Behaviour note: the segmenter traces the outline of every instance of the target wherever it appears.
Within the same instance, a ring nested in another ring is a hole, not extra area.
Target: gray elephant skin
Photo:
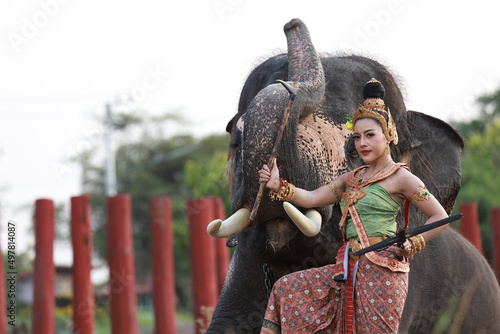
[[[362,161],[357,154],[349,131],[345,128],[346,116],[350,116],[362,100],[362,86],[372,78],[379,79],[386,89],[385,102],[398,126],[399,144],[391,149],[394,160],[407,163],[413,173],[419,177],[450,214],[460,188],[461,177],[460,158],[464,144],[462,138],[445,122],[422,113],[407,110],[397,80],[383,64],[369,58],[352,55],[319,55],[314,48],[307,28],[301,20],[293,19],[284,26],[289,53],[274,56],[261,63],[249,75],[242,90],[237,113],[226,127],[231,136],[227,168],[232,200],[231,211],[235,212],[241,208],[252,208],[258,192],[258,171],[268,160],[275,141],[289,94],[277,80],[300,84],[277,154],[277,161],[281,176],[301,188],[314,189],[361,165]],[[320,233],[312,238],[304,236],[286,215],[281,202],[271,200],[266,189],[257,215],[249,226],[231,237],[228,243],[237,244],[233,255],[224,286],[207,333],[259,333],[267,303],[268,284],[290,272],[334,263],[337,252],[343,241],[338,225],[341,215],[339,204],[317,208],[323,219]],[[500,333],[500,289],[492,270],[482,255],[468,242],[452,229],[448,227],[411,260],[408,294],[399,333]],[[410,211],[410,228],[424,224],[426,217],[413,207]],[[430,73],[421,72],[429,78],[429,89],[440,89]],[[401,212],[397,218],[399,227],[404,226]],[[264,264],[270,269],[266,274],[263,269]]]

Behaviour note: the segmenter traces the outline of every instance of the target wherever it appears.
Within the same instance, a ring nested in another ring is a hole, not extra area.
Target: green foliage
[[[152,197],[170,196],[172,207],[176,288],[180,308],[189,308],[191,300],[189,293],[191,289],[189,250],[185,202],[195,194],[203,196],[212,196],[227,193],[227,188],[222,181],[217,180],[216,172],[224,176],[224,167],[218,168],[222,158],[222,152],[227,149],[229,138],[226,134],[197,139],[191,135],[178,130],[175,134],[166,137],[164,129],[171,123],[181,125],[182,119],[175,115],[160,118],[132,115],[121,115],[129,123],[115,132],[117,138],[115,155],[118,193],[127,193],[131,196],[133,234],[136,276],[140,282],[151,274],[151,228],[150,205]],[[98,159],[99,152],[93,150],[80,155],[80,162],[83,172],[82,178],[84,192],[90,194],[93,213],[94,249],[98,257],[105,260],[107,256],[106,223],[106,199],[102,158]],[[191,189],[184,179],[184,170],[188,161],[191,166],[210,166],[209,169],[201,168],[196,170],[196,178],[215,180],[217,193],[211,192],[211,187],[200,191]],[[210,169],[209,176],[204,176]]]
[[[472,134],[476,133],[483,133],[488,124],[490,124],[496,119],[500,119],[500,90],[497,91],[491,94],[485,95],[478,98],[477,101],[480,106],[480,111],[478,116],[474,119],[468,121],[462,122],[451,122],[451,125],[457,129],[465,138],[469,138]]]
[[[218,196],[222,198],[224,203],[225,208],[229,208],[230,204],[230,197],[228,191],[228,184],[225,172],[225,170],[227,159],[227,151],[215,151],[210,159],[204,162],[191,160],[187,161],[184,171],[184,180],[190,190],[193,197],[209,197]]]
[[[486,126],[484,132],[480,133],[472,133],[467,141],[467,148],[464,154],[462,162],[462,181],[463,187],[459,197],[464,201],[481,201],[485,207],[492,207],[500,204],[500,119]]]
[[[483,254],[490,259],[491,249],[491,209],[500,205],[500,89],[492,94],[483,96],[478,99],[481,109],[479,117],[470,121],[453,124],[465,138],[466,146],[462,158],[462,187],[457,199],[456,212],[461,203],[476,202],[478,207],[478,213],[483,245]]]

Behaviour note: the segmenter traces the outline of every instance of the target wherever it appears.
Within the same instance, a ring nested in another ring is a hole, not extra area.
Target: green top
[[[395,236],[397,229],[397,224],[395,219],[401,205],[392,198],[385,188],[377,184],[372,184],[362,191],[367,194],[361,199],[357,201],[354,205],[366,231],[367,237],[378,236]],[[355,238],[359,239],[352,219],[349,213],[344,226],[345,235],[347,240]],[[343,212],[346,205],[343,198],[340,203]]]

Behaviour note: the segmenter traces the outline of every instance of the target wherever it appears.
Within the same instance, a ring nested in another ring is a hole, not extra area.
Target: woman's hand
[[[403,247],[397,247],[395,251],[398,256],[403,257],[407,257],[411,254],[410,253],[412,246],[411,242],[407,239],[403,245]]]
[[[271,169],[266,165],[265,164],[261,170],[259,170],[259,183],[266,183],[266,187],[276,192],[280,191],[280,184],[279,171],[278,169],[276,160],[272,163],[272,167]]]

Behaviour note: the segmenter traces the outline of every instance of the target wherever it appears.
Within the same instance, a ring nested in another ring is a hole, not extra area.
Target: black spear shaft
[[[419,234],[436,228],[454,221],[462,218],[463,214],[462,213],[440,220],[414,228],[410,230],[400,230],[395,237],[392,237],[370,246],[362,249],[352,254],[358,256],[362,255],[366,253],[387,247],[397,243],[401,245],[409,238]]]

